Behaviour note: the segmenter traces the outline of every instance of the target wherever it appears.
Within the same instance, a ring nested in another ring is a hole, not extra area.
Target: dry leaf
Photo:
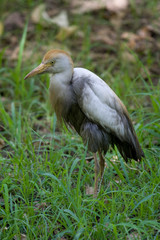
[[[136,39],[137,37],[137,35],[131,32],[123,32],[121,36],[122,39],[129,40]]]
[[[147,27],[149,26],[146,26],[144,27],[139,30],[138,31],[138,36],[142,38],[143,39],[148,39],[146,38],[151,39],[151,32],[149,28]]]
[[[153,46],[157,46],[156,45],[153,38],[152,38],[150,33],[147,27],[144,27],[139,30],[138,30],[137,34],[129,32],[124,32],[121,36],[121,38],[127,40],[128,42],[128,47],[138,52],[142,52],[146,50],[146,49],[153,48]]]
[[[63,10],[56,16],[51,18],[48,14],[45,9],[46,9],[46,5],[44,4],[40,4],[32,11],[31,16],[32,22],[36,24],[38,23],[42,25],[43,26],[50,26],[51,24],[55,24],[60,27],[67,27],[69,26],[69,22],[67,12]]]
[[[80,1],[76,0],[72,0],[71,3],[71,12],[76,14],[80,14],[87,13],[93,11],[97,11],[101,9],[105,9],[106,7],[106,0],[96,0],[88,1],[82,0]]]
[[[77,14],[81,14],[93,11],[99,11],[101,9],[106,9],[108,10],[116,13],[122,11],[126,10],[128,6],[128,0],[96,0],[88,1],[82,0],[80,1],[76,0],[72,0],[71,3],[71,12]]]
[[[115,32],[107,28],[100,28],[102,29],[97,29],[97,30],[96,34],[95,34],[91,36],[91,40],[96,41],[100,41],[106,43],[108,45],[114,45],[116,42],[116,36]]]
[[[135,49],[136,47],[137,41],[139,40],[139,36],[131,32],[124,32],[121,36],[121,38],[128,41],[128,45],[131,49]]]
[[[89,186],[86,186],[86,195],[93,195],[94,193],[94,188]]]
[[[24,234],[20,234],[20,239],[19,236],[15,235],[14,238],[16,240],[20,240],[18,239],[23,240],[27,240],[27,236]]]
[[[129,4],[128,0],[106,0],[106,6],[107,10],[114,12],[117,12],[126,10],[128,6],[128,2]]]
[[[52,23],[58,25],[60,27],[68,28],[67,27],[69,26],[69,22],[67,12],[63,10],[64,11],[62,11],[56,16],[52,18],[50,18],[48,14],[45,14],[45,16],[43,16],[45,20],[49,23]]]
[[[45,4],[41,4],[37,6],[33,9],[33,10],[31,14],[31,18],[33,23],[38,24],[39,23],[43,23],[43,12],[45,11],[46,5]]]
[[[76,32],[78,27],[76,26],[68,26],[70,27],[65,27],[64,29],[64,27],[60,29],[59,33],[57,34],[55,38],[60,41],[62,41],[66,39],[72,35]]]

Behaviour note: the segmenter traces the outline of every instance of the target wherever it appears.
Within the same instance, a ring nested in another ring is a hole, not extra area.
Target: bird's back
[[[74,115],[74,117],[78,122],[79,126],[79,133],[82,137],[83,141],[88,144],[89,149],[93,152],[100,150],[106,152],[108,149],[109,145],[116,145],[123,158],[127,161],[128,157],[136,160],[140,160],[144,155],[139,143],[134,129],[126,108],[117,96],[107,84],[103,80],[93,73],[86,69],[80,68],[74,68],[74,72],[71,83],[76,99],[77,103],[78,115]],[[80,116],[80,122],[78,120]]]

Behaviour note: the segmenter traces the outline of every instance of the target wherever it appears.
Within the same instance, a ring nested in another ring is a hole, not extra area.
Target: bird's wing
[[[105,128],[106,131],[114,133],[120,140],[125,140],[129,138],[129,131],[133,130],[132,124],[129,118],[126,108],[117,96],[107,84],[103,80],[93,73],[86,69],[80,68],[74,68],[74,72],[72,81],[73,89],[76,95],[78,103],[81,109],[89,119]]]

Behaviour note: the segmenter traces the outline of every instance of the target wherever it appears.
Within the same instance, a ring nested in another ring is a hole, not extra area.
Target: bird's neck
[[[70,105],[70,101],[72,101],[72,89],[71,87],[72,71],[64,71],[66,72],[57,73],[53,75],[50,76],[50,85],[49,89],[50,93],[50,101],[55,111],[58,118],[60,117],[58,116],[65,116],[65,114]]]
[[[65,85],[69,84],[72,78],[73,73],[72,69],[66,69],[65,71],[54,74],[50,74],[50,84],[56,85],[54,84],[62,85],[64,84]]]
[[[71,69],[68,69],[64,71],[59,73],[54,74],[50,76],[50,93],[52,96],[53,94],[55,98],[58,97],[62,98],[61,99],[65,98],[65,96],[69,90],[70,88],[70,84],[72,77],[72,73]]]

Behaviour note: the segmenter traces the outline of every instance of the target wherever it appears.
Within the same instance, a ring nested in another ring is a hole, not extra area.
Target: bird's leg
[[[98,179],[99,175],[98,177],[99,173],[99,166],[96,153],[94,153],[93,157],[94,155],[95,165],[95,180],[94,193],[94,197],[97,197],[98,185]]]
[[[101,181],[103,178],[104,171],[105,163],[105,159],[104,159],[102,154],[99,150],[98,152],[100,160],[100,171]]]

